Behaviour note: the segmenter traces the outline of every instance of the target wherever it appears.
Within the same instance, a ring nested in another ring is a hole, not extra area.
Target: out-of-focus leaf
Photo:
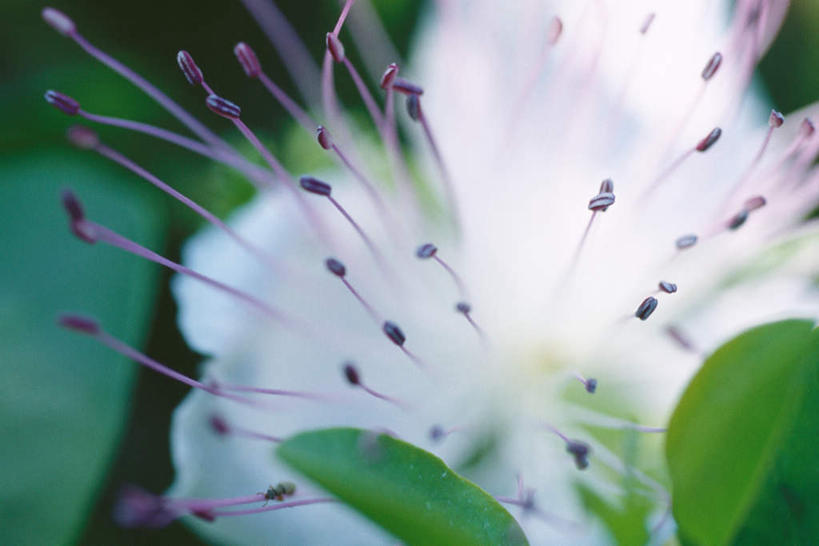
[[[741,544],[799,544],[815,542],[817,522],[816,497],[819,485],[815,454],[817,413],[819,401],[816,379],[819,366],[819,332],[809,320],[789,320],[758,327],[742,334],[717,350],[706,362],[686,390],[671,419],[667,439],[666,452],[673,485],[673,513],[686,543],[706,545]]]
[[[276,451],[279,457],[341,500],[408,544],[430,545],[527,544],[523,531],[513,517],[493,498],[474,484],[459,476],[438,458],[419,448],[386,435],[348,428],[339,428],[314,431],[299,434],[282,443]]]
[[[69,234],[66,217],[59,202],[60,187],[71,186],[80,195],[90,216],[154,248],[159,242],[159,215],[144,194],[118,181],[119,171],[90,167],[84,155],[65,153],[0,158],[0,209],[3,264],[0,271],[0,435],[4,446],[0,453],[0,516],[4,544],[69,544],[76,538],[111,459],[127,409],[135,367],[107,349],[56,327],[55,318],[59,311],[78,310],[98,317],[110,331],[132,343],[142,338],[153,301],[157,269],[117,250],[79,242]]]

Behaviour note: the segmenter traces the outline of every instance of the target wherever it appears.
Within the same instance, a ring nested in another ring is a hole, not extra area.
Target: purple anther
[[[203,83],[203,75],[201,70],[195,62],[191,55],[186,50],[180,50],[177,55],[176,59],[179,67],[189,84],[197,86]]]
[[[728,229],[732,230],[736,230],[740,228],[747,221],[749,214],[749,210],[745,209],[739,212],[732,217],[727,225]]]
[[[430,440],[434,442],[438,442],[443,439],[446,434],[445,430],[439,425],[435,425],[430,428],[429,433]]]
[[[380,87],[385,90],[391,88],[397,76],[399,71],[399,66],[395,63],[391,63],[384,72],[380,81]]]
[[[686,249],[692,247],[697,243],[698,239],[697,235],[693,234],[688,234],[678,238],[675,242],[676,247],[681,250]]]
[[[589,445],[584,442],[577,440],[569,440],[566,444],[566,448],[569,453],[576,457],[587,457],[591,450]]]
[[[210,94],[206,100],[207,107],[216,114],[228,119],[235,120],[240,118],[241,110],[239,106],[215,94]]]
[[[677,284],[666,281],[660,281],[658,285],[659,289],[663,292],[670,294],[677,292]]]
[[[42,10],[41,15],[44,21],[63,36],[70,36],[76,33],[76,27],[74,22],[62,12],[56,9],[49,7],[47,7]]]
[[[594,378],[590,378],[585,381],[585,388],[588,393],[594,393],[596,390],[598,381]]]
[[[209,418],[208,423],[211,428],[213,432],[220,436],[225,436],[230,433],[230,427],[226,421],[221,417],[217,415],[213,415]]]
[[[653,12],[647,14],[641,25],[640,29],[640,33],[644,35],[648,32],[656,16],[657,15]]]
[[[399,347],[403,346],[406,338],[403,332],[399,326],[393,322],[389,321],[385,321],[382,327],[383,331],[388,338]]]
[[[317,140],[320,145],[323,149],[327,150],[331,149],[333,145],[333,141],[331,136],[329,132],[325,127],[320,125],[317,129]]]
[[[300,185],[304,190],[318,195],[327,196],[331,195],[332,188],[329,184],[309,176],[302,176],[299,181]]]
[[[72,191],[67,189],[62,191],[62,204],[69,216],[71,229],[75,236],[88,243],[95,243],[97,238],[92,227],[86,223],[83,209],[81,204]]]
[[[635,317],[636,317],[643,321],[647,320],[655,310],[658,304],[658,300],[651,296],[644,299],[635,312]]]
[[[430,243],[426,243],[418,247],[416,251],[416,256],[421,259],[427,259],[433,257],[437,252],[438,248],[434,244]]]
[[[47,102],[64,113],[73,116],[78,114],[80,110],[80,104],[74,98],[54,90],[48,90],[44,96]]]
[[[420,107],[420,103],[419,96],[414,94],[407,95],[406,104],[407,112],[411,119],[415,121],[419,121],[421,116]]]
[[[343,366],[343,372],[346,379],[350,385],[356,386],[360,384],[360,375],[357,369],[354,364],[350,362],[346,362]]]
[[[422,95],[424,91],[421,87],[410,82],[405,79],[400,77],[396,77],[393,82],[393,89],[403,94],[408,95]]]
[[[90,335],[95,335],[99,334],[101,330],[97,321],[91,318],[72,314],[63,314],[58,317],[58,324],[65,328]]]
[[[588,206],[589,209],[596,212],[599,211],[603,212],[607,210],[615,201],[615,197],[613,193],[605,192],[601,192],[590,200]]]
[[[339,277],[342,278],[346,275],[346,268],[343,263],[338,260],[334,258],[328,258],[325,262],[326,267],[330,272]]]
[[[243,42],[239,42],[234,48],[234,54],[246,75],[251,78],[257,78],[261,72],[261,65],[255,53],[250,46]]]
[[[760,195],[757,195],[746,200],[744,204],[744,209],[750,212],[766,206],[766,198]]]
[[[701,74],[702,79],[706,81],[710,80],[715,74],[719,68],[722,62],[723,57],[721,53],[715,52],[709,60],[705,66]]]
[[[718,141],[722,133],[722,128],[716,127],[704,138],[697,144],[696,149],[699,152],[705,152]]]
[[[461,313],[466,314],[471,312],[471,306],[469,303],[465,302],[458,302],[455,307],[457,311]]]
[[[782,126],[784,122],[784,115],[776,110],[772,110],[769,117],[769,126],[772,127],[777,128]]]
[[[612,180],[607,178],[601,182],[599,193],[613,193],[614,186]]]
[[[326,46],[335,62],[340,63],[344,61],[345,57],[345,53],[344,46],[336,35],[332,33],[326,33]]]
[[[805,138],[812,136],[815,131],[815,126],[812,120],[806,117],[803,120],[801,124],[800,129]]]
[[[77,125],[70,127],[67,131],[67,137],[70,143],[78,148],[86,150],[95,149],[99,143],[99,139],[97,133],[91,129],[84,126]]]

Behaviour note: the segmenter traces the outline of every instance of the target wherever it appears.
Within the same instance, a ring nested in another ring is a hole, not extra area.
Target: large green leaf
[[[472,483],[459,476],[438,458],[421,449],[387,435],[349,428],[338,428],[306,432],[295,436],[282,443],[276,451],[280,458],[347,504],[408,544],[430,545],[527,544],[523,531],[513,517],[488,494]]]
[[[121,357],[83,337],[59,329],[54,322],[58,312],[69,310],[83,311],[98,317],[110,331],[133,343],[142,338],[153,301],[156,268],[114,249],[78,242],[69,233],[66,217],[60,206],[60,187],[72,186],[84,201],[89,215],[153,247],[158,244],[158,214],[144,194],[121,182],[122,172],[94,161],[91,156],[68,152],[0,158],[0,219],[0,246],[3,250],[3,265],[0,269],[0,437],[3,445],[0,451],[0,519],[4,544],[71,544],[76,538],[114,452],[128,406],[130,391],[136,368]]]
[[[682,537],[689,543],[712,546],[735,543],[752,544],[815,543],[819,510],[816,503],[819,483],[815,454],[819,399],[816,380],[819,366],[819,332],[809,320],[789,320],[758,327],[742,334],[719,349],[708,359],[686,390],[672,417],[667,437],[666,452],[673,485],[673,511]]]

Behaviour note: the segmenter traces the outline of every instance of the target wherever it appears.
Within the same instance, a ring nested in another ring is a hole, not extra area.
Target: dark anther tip
[[[693,234],[688,234],[678,238],[675,242],[676,247],[681,250],[686,249],[692,247],[697,243],[698,239],[697,235]]]
[[[577,440],[569,440],[566,445],[567,452],[571,454],[576,457],[586,457],[590,454],[591,450],[590,446],[584,442]]]
[[[190,513],[194,516],[204,521],[211,522],[215,521],[216,517],[213,515],[212,511],[203,509],[194,510]]]
[[[345,53],[344,46],[336,35],[332,33],[326,33],[326,46],[332,57],[335,62],[340,63],[344,61],[345,57]]]
[[[658,285],[661,291],[670,294],[677,292],[677,284],[665,281],[660,281]]]
[[[95,131],[87,127],[79,125],[74,125],[68,129],[66,134],[67,138],[71,144],[80,149],[87,150],[95,149],[99,143],[99,137]]]
[[[815,131],[815,125],[811,119],[806,117],[803,120],[800,127],[803,134],[806,138],[811,136]]]
[[[261,72],[261,65],[255,53],[251,47],[243,42],[239,42],[234,48],[234,54],[246,75],[250,78],[257,78]]]
[[[701,74],[702,80],[707,81],[709,80],[714,76],[718,70],[720,66],[722,61],[722,56],[720,52],[714,53],[705,66]]]
[[[736,230],[740,228],[747,221],[749,214],[748,210],[742,210],[733,216],[730,220],[727,227],[731,230]]]
[[[48,90],[44,95],[46,101],[50,104],[64,113],[73,116],[78,114],[80,110],[80,104],[74,98],[54,90]]]
[[[426,243],[418,247],[416,251],[416,256],[421,259],[427,259],[432,257],[436,254],[438,249],[434,244],[430,243]]]
[[[588,206],[589,210],[603,212],[607,210],[615,201],[615,197],[613,193],[606,192],[602,192],[590,199]]]
[[[222,117],[233,120],[239,119],[241,115],[241,108],[234,103],[215,94],[211,94],[206,99],[206,106],[213,112]]]
[[[391,88],[398,74],[399,68],[396,63],[391,63],[386,69],[382,76],[380,83],[380,87],[385,90]]]
[[[72,314],[64,314],[59,316],[57,321],[60,326],[74,331],[91,335],[96,335],[100,333],[101,329],[97,321],[91,318]]]
[[[317,129],[317,140],[320,145],[323,149],[328,150],[332,148],[333,143],[332,138],[328,130],[323,126],[319,125]]]
[[[332,187],[327,183],[309,176],[302,176],[299,181],[300,185],[304,190],[318,195],[327,196],[331,196]]]
[[[595,393],[597,386],[597,380],[593,378],[590,378],[585,381],[585,390],[589,393]]]
[[[430,439],[434,442],[438,442],[445,436],[445,432],[443,428],[439,425],[433,425],[429,431],[429,435]]]
[[[97,239],[92,226],[86,222],[83,208],[79,200],[71,190],[65,189],[62,193],[61,198],[63,206],[69,217],[71,229],[75,236],[84,241],[90,243],[95,243]]]
[[[191,55],[186,50],[180,50],[177,54],[176,60],[179,67],[189,84],[194,85],[200,85],[203,81],[203,75],[201,70],[195,62]]]
[[[613,181],[610,179],[606,179],[602,181],[600,186],[599,193],[613,193],[614,188]]]
[[[224,436],[230,433],[230,428],[226,421],[221,417],[217,415],[213,415],[209,418],[208,423],[213,432],[220,436]]]
[[[382,329],[386,336],[394,343],[400,347],[405,343],[406,337],[401,329],[398,325],[393,322],[389,321],[385,321],[383,325]]]
[[[458,302],[455,307],[458,312],[465,314],[470,313],[472,308],[470,304],[466,302]]]
[[[407,95],[406,104],[407,112],[411,119],[415,121],[419,121],[421,115],[420,110],[420,101],[418,95],[412,94]]]
[[[586,457],[576,457],[574,458],[575,464],[578,470],[584,470],[588,468],[589,464],[588,458]]]
[[[346,362],[343,366],[343,372],[346,379],[350,385],[356,386],[360,384],[360,375],[355,365],[351,362]]]
[[[766,206],[766,200],[764,196],[758,195],[746,200],[744,204],[744,209],[750,212]]]
[[[769,117],[769,126],[776,128],[781,127],[783,124],[785,119],[783,114],[775,110],[772,110]]]
[[[636,317],[643,321],[647,320],[655,310],[658,304],[658,300],[651,296],[643,300],[635,312],[635,317]]]
[[[346,274],[346,268],[344,264],[338,260],[334,258],[329,258],[325,260],[325,264],[328,270],[333,274],[341,278],[343,278]]]
[[[699,152],[705,152],[717,142],[721,136],[722,132],[721,128],[716,127],[704,138],[697,144],[696,149]]]

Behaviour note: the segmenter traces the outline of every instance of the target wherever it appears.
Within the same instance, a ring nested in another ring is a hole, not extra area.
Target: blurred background
[[[173,481],[168,434],[171,412],[187,392],[182,386],[143,370],[106,349],[57,328],[53,320],[59,311],[83,311],[100,319],[108,330],[184,373],[195,375],[200,356],[188,349],[175,324],[176,309],[168,287],[169,272],[112,249],[89,247],[70,236],[59,200],[60,188],[70,187],[78,193],[92,217],[176,261],[183,241],[200,226],[200,219],[126,171],[91,153],[72,149],[63,137],[72,120],[45,104],[43,91],[53,88],[76,97],[87,111],[147,122],[183,132],[181,125],[136,89],[46,26],[39,17],[43,4],[26,0],[4,0],[0,29],[0,244],[3,254],[0,281],[0,517],[4,544],[200,544],[198,538],[178,523],[161,530],[122,531],[112,522],[111,511],[119,486],[132,482],[159,494]],[[96,0],[58,0],[49,4],[68,13],[88,39],[149,79],[219,133],[243,148],[223,121],[205,112],[201,92],[188,86],[174,62],[177,50],[188,49],[220,93],[240,104],[252,123],[287,166],[299,173],[324,160],[311,139],[293,136],[297,131],[257,82],[246,80],[231,51],[238,40],[253,46],[270,76],[294,95],[298,95],[261,30],[238,2],[153,0],[131,3]],[[252,196],[251,186],[230,171],[146,137],[95,126],[104,141],[222,217]],[[819,1],[794,0],[780,37],[764,59],[758,84],[769,93],[772,106],[787,113],[819,98]],[[325,32],[332,27],[339,11],[334,0],[279,0],[279,4],[317,59],[323,54]],[[376,0],[375,4],[401,54],[405,54],[424,2],[409,0]],[[346,78],[339,78],[340,93],[347,104],[357,105]]]

